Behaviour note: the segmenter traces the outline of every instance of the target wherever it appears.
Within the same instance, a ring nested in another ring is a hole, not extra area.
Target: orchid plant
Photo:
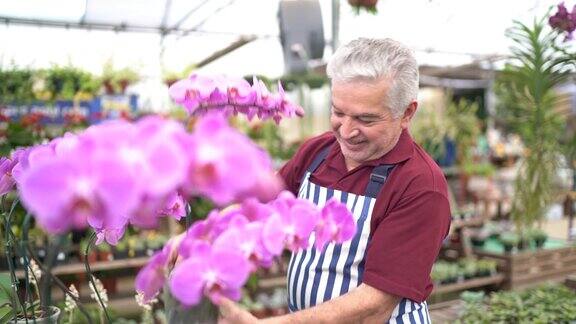
[[[178,220],[187,216],[188,202],[197,197],[209,198],[217,207],[204,219],[191,224],[185,233],[169,240],[162,250],[153,255],[137,276],[135,287],[144,303],[153,300],[163,288],[185,309],[207,301],[217,304],[222,297],[240,300],[242,288],[251,273],[260,267],[269,267],[285,248],[294,251],[309,247],[313,243],[316,249],[323,249],[328,242],[343,242],[352,238],[355,232],[355,223],[349,210],[337,200],[331,200],[321,209],[306,200],[300,200],[283,189],[282,180],[273,172],[271,158],[247,137],[228,125],[227,116],[242,114],[250,118],[273,119],[278,124],[283,117],[303,116],[303,109],[288,100],[279,83],[278,93],[271,93],[263,83],[255,78],[252,85],[243,79],[223,77],[208,77],[194,74],[171,85],[169,92],[175,102],[183,105],[190,114],[200,118],[191,133],[178,122],[157,116],[145,117],[134,123],[118,120],[95,125],[78,134],[67,134],[42,145],[14,151],[10,158],[1,159],[0,194],[5,194],[15,183],[22,203],[46,232],[53,234],[62,234],[74,229],[94,229],[97,244],[105,241],[113,245],[117,244],[128,226],[148,229],[157,227],[160,217],[172,217]]]

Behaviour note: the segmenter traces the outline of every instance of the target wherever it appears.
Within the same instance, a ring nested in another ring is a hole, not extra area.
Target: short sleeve
[[[450,211],[448,199],[440,193],[435,191],[421,191],[404,198],[384,217],[376,227],[368,247],[363,282],[368,285],[387,293],[410,299],[417,302],[422,302],[428,297],[433,287],[430,278],[430,272],[441,247],[442,242],[448,233],[450,225]]]

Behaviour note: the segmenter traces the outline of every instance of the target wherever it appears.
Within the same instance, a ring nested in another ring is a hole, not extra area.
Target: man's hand
[[[220,313],[219,324],[253,324],[258,323],[259,320],[246,310],[242,308],[232,301],[226,298],[222,297],[220,301],[219,309]]]

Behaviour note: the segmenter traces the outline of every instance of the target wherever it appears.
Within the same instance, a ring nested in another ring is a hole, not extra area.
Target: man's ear
[[[402,129],[407,129],[410,124],[411,119],[413,118],[417,110],[418,106],[418,102],[416,101],[412,101],[406,109],[402,117],[401,121],[401,125]]]

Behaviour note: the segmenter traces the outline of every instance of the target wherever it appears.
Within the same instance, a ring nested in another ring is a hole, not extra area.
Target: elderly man
[[[313,138],[304,143],[297,153],[280,171],[287,187],[301,198],[310,200],[320,206],[333,196],[346,203],[356,219],[357,233],[352,240],[343,244],[331,244],[320,253],[310,248],[293,254],[289,264],[287,282],[290,314],[261,321],[278,323],[431,323],[425,300],[432,291],[430,272],[450,225],[450,210],[445,179],[441,170],[422,148],[415,144],[408,131],[408,127],[417,109],[418,67],[411,51],[398,42],[388,39],[360,39],[351,42],[336,51],[327,68],[332,87],[331,127],[332,131]],[[227,299],[220,307],[224,322],[239,323],[254,323],[259,321]]]

